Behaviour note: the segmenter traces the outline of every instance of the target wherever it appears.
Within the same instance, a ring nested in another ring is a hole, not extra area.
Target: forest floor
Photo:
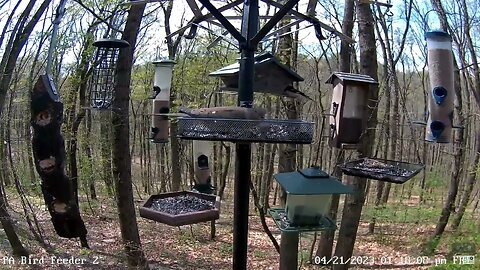
[[[89,231],[88,238],[91,250],[81,249],[79,240],[58,238],[53,230],[48,212],[36,196],[30,196],[44,236],[51,248],[49,253],[34,240],[29,238],[28,228],[21,212],[11,211],[12,215],[16,220],[22,240],[31,252],[30,260],[12,259],[10,246],[2,229],[0,233],[2,249],[0,251],[0,269],[126,269],[126,265],[115,202],[111,199],[106,199],[81,203],[82,215]],[[231,269],[232,255],[233,208],[231,194],[227,194],[226,203],[222,204],[221,218],[216,222],[216,238],[210,241],[210,223],[205,223],[176,227],[169,226],[138,217],[140,235],[146,256],[152,269]],[[436,269],[480,269],[480,259],[477,254],[477,265],[454,265],[447,257],[448,245],[440,245],[437,254],[425,257],[421,251],[422,244],[433,233],[434,225],[426,225],[417,217],[402,223],[382,222],[381,217],[377,221],[375,234],[368,234],[368,223],[362,221],[355,246],[354,257],[358,264],[350,269],[429,269],[446,258],[450,267]],[[254,215],[255,211],[251,210],[249,222],[248,269],[278,269],[279,256],[263,229],[258,216]],[[309,252],[313,237],[312,233],[303,233],[301,237],[300,252],[300,269],[329,269],[308,263]],[[280,240],[280,232],[271,219],[267,217],[268,226],[278,241]],[[9,198],[13,209],[19,209],[15,198]],[[140,199],[135,205],[141,205]],[[447,231],[447,240],[451,233]]]

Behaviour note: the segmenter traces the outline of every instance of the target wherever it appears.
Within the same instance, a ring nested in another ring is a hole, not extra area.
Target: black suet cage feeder
[[[118,56],[120,48],[130,47],[130,45],[127,41],[118,39],[101,39],[94,42],[93,46],[98,47],[95,56],[95,66],[91,77],[89,86],[90,90],[90,105],[92,108],[101,110],[110,108],[113,102],[114,96],[115,70]]]

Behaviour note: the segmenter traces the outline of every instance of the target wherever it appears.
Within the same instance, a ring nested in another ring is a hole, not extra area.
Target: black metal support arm
[[[349,37],[338,31],[334,28],[326,24],[321,22],[317,19],[313,17],[303,14],[295,10],[291,9],[288,13],[295,16],[300,19],[302,19],[309,22],[313,24],[317,24],[328,31],[332,32],[343,40],[350,43],[355,43],[355,40]],[[282,8],[284,6],[283,5],[273,0],[260,0],[263,2],[278,8]]]
[[[246,40],[242,35],[221,13],[216,7],[211,4],[209,0],[199,0],[199,1],[225,28],[234,38],[238,40],[239,44],[245,43],[247,41]]]
[[[172,37],[178,34],[182,33],[194,23],[199,23],[214,17],[211,13],[207,13],[209,14],[202,15],[201,17],[195,17],[186,25],[173,32],[169,35],[168,34],[167,38]],[[236,0],[223,6],[217,9],[220,12],[222,12],[229,9],[234,7],[237,6],[243,2],[243,0]]]
[[[288,12],[292,10],[295,5],[300,1],[298,0],[289,0],[286,4],[282,6],[278,12],[274,14],[274,15],[258,32],[253,38],[249,41],[251,46],[255,47],[275,26]]]

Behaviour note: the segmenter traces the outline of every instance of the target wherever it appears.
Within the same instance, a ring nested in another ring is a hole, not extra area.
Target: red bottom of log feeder
[[[217,196],[193,192],[187,191],[183,191],[179,192],[175,192],[153,195],[139,208],[140,216],[144,218],[152,220],[172,226],[179,226],[215,220],[219,218],[220,212],[220,198]]]

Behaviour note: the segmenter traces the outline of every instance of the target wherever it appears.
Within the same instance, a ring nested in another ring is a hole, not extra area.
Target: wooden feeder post
[[[330,146],[338,148],[358,148],[362,134],[363,134],[368,116],[364,114],[370,85],[379,83],[369,76],[365,75],[337,72],[331,75],[326,82],[334,85],[330,113]]]
[[[447,143],[451,141],[452,134],[454,97],[454,81],[453,62],[452,43],[450,35],[442,31],[432,31],[425,34],[428,52],[428,62],[431,91],[428,103],[429,107],[428,119],[426,129],[425,140],[433,142],[443,143]]]
[[[151,138],[153,143],[163,143],[168,142],[169,132],[169,121],[167,116],[158,114],[168,114],[170,107],[170,91],[172,79],[173,68],[176,62],[172,60],[162,60],[153,62],[155,67],[154,82],[154,92],[152,108]]]

